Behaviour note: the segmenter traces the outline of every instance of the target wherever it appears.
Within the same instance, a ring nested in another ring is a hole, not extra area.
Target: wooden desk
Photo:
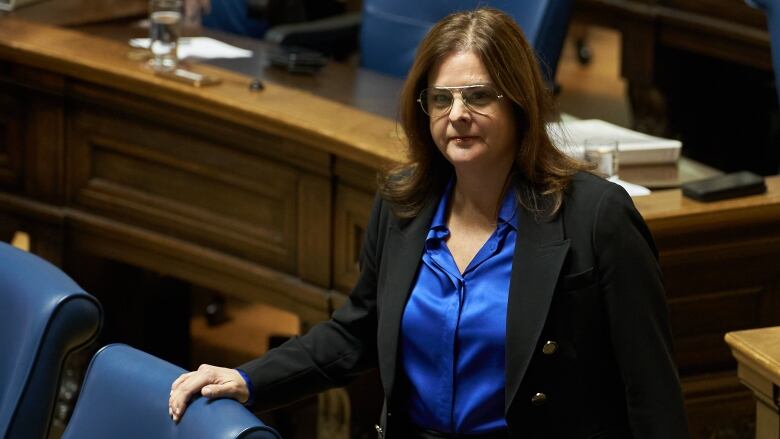
[[[756,401],[756,439],[780,439],[780,327],[763,328],[731,332],[726,334],[725,339],[738,363],[738,375],[742,383],[752,390]]]
[[[58,264],[85,255],[118,261],[253,301],[269,303],[299,315],[305,327],[328,317],[354,282],[359,245],[372,200],[374,173],[383,164],[404,156],[394,121],[342,103],[270,81],[261,93],[248,92],[250,77],[203,65],[195,69],[223,77],[222,85],[198,89],[155,77],[138,62],[127,59],[125,43],[5,18],[0,24],[0,233],[18,228],[30,232],[33,250]],[[706,205],[682,198],[678,190],[663,191],[635,200],[658,241],[666,282],[678,360],[694,436],[702,438],[747,424],[753,418],[751,398],[734,377],[735,363],[721,340],[725,331],[780,324],[780,178],[772,177],[768,194]]]
[[[125,18],[142,16],[148,14],[148,0],[38,0],[22,7],[18,7],[12,12],[0,12],[0,18],[8,15],[18,18],[43,23],[62,26],[79,25],[87,23],[116,20]]]

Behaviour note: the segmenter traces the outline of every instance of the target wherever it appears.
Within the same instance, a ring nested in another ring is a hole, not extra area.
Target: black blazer
[[[505,411],[511,438],[647,438],[670,439],[689,437],[672,347],[662,280],[652,235],[623,188],[586,173],[575,175],[559,214],[551,220],[538,220],[530,211],[520,208],[507,315]],[[347,302],[329,320],[258,359],[240,367],[247,372],[255,388],[258,409],[280,405],[328,388],[343,385],[369,368],[378,367],[385,394],[385,408],[380,422],[385,438],[405,439],[404,377],[397,364],[400,321],[421,259],[424,242],[438,200],[432,200],[415,219],[401,220],[394,216],[388,203],[377,196],[363,246],[361,275]]]

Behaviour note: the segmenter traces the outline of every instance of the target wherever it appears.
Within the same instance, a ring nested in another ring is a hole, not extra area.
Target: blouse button
[[[540,406],[546,403],[547,401],[547,396],[543,393],[536,393],[536,394],[532,396],[531,400],[532,404],[536,406]]]
[[[551,355],[555,353],[557,351],[558,347],[558,343],[554,341],[548,341],[543,345],[542,352],[546,355]]]

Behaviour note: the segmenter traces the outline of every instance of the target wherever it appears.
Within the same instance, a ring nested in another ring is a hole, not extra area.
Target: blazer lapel
[[[378,346],[381,380],[385,387],[385,395],[389,400],[396,374],[398,341],[400,336],[400,326],[404,308],[411,291],[412,284],[421,261],[425,240],[439,200],[431,200],[414,219],[405,222],[397,221],[391,225],[385,245],[386,249],[383,258],[387,267],[384,279],[382,308],[378,323]]]
[[[547,316],[559,274],[569,249],[570,241],[564,239],[562,215],[558,215],[549,222],[538,221],[530,211],[519,207],[519,227],[514,255],[507,312],[506,343],[506,373],[505,408],[507,412],[520,386],[535,349]]]

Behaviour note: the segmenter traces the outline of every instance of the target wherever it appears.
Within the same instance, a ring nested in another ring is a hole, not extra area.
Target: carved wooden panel
[[[23,150],[22,126],[25,107],[14,91],[8,87],[0,86],[0,187],[6,189],[19,187],[21,183],[21,169],[22,163],[21,159]]]
[[[299,186],[299,199],[298,228],[297,232],[298,240],[298,275],[303,280],[327,289],[331,287],[331,277],[332,219],[333,214],[332,199],[332,184],[329,178],[308,174],[302,177]]]
[[[366,227],[368,223],[372,204],[372,194],[358,190],[346,185],[339,185],[336,190],[336,204],[334,218],[333,269],[334,288],[343,292],[349,292],[357,280],[359,273],[359,258]]]
[[[37,200],[61,204],[64,191],[64,162],[63,158],[64,108],[62,93],[65,78],[61,75],[25,66],[0,64],[0,184],[9,183],[6,188],[15,187]]]
[[[682,377],[682,384],[686,410],[689,422],[689,429],[692,439],[751,439],[755,437],[754,433],[755,405],[752,393],[740,383],[734,370],[717,374],[706,374],[690,377]]]
[[[718,372],[733,369],[736,364],[722,337],[727,331],[780,324],[780,269],[780,222],[747,228],[724,228],[708,232],[692,232],[677,239],[667,236],[658,240],[661,251],[661,262],[666,282],[671,324],[675,339],[678,365],[682,374]]]
[[[701,373],[732,369],[734,361],[723,341],[723,334],[728,330],[750,328],[763,325],[769,321],[764,312],[776,299],[762,286],[758,285],[751,288],[732,290],[719,290],[711,293],[693,295],[683,298],[673,298],[669,300],[670,317],[675,339],[676,362],[682,374]]]
[[[65,192],[64,108],[62,96],[35,93],[31,93],[26,98],[27,108],[25,126],[25,145],[24,158],[25,190],[28,195],[38,200],[51,202],[57,204],[63,204]]]
[[[68,134],[70,169],[69,196],[74,205],[115,219],[213,248],[277,269],[292,273],[296,273],[299,200],[303,175],[299,170],[259,154],[231,147],[232,138],[210,139],[175,126],[99,106],[74,102],[69,111]],[[271,142],[279,139],[258,139],[256,143]]]

